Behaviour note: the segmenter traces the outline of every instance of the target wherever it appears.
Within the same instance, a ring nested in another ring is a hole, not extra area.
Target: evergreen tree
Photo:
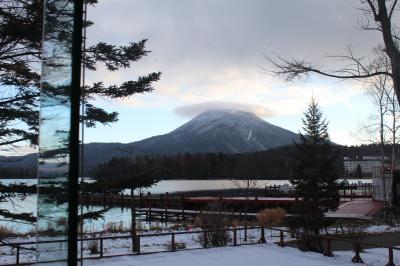
[[[44,0],[5,0],[0,2],[0,150],[9,149],[18,144],[36,146],[39,126],[39,105],[41,72],[40,67],[42,55],[43,9]],[[157,71],[140,77],[135,80],[130,80],[117,84],[106,85],[101,81],[86,85],[81,88],[84,95],[85,112],[80,119],[87,127],[94,127],[98,124],[106,125],[116,122],[118,118],[118,112],[108,111],[98,107],[94,103],[97,96],[113,99],[126,98],[138,93],[144,93],[153,91],[153,83],[159,80],[161,74]],[[126,68],[130,68],[132,64],[147,55],[151,51],[145,50],[146,38],[126,45],[115,45],[102,42],[96,43],[85,48],[82,61],[83,66],[90,71],[96,71],[98,63],[102,63],[110,71],[115,71]],[[29,213],[17,216],[11,212],[0,208],[0,215],[7,219],[21,219],[26,216],[30,222],[35,219]],[[47,22],[47,26],[51,25],[66,29],[61,35],[54,38],[66,38],[73,34],[65,27],[58,25],[64,21]],[[3,187],[0,191],[0,201],[6,200],[19,195],[7,193],[7,189]],[[56,9],[55,1],[46,1],[47,9]],[[98,0],[84,0],[87,5],[95,5]],[[90,27],[94,23],[87,20],[83,27]],[[59,150],[59,156],[63,156],[63,151]],[[53,195],[59,195],[53,191]],[[52,188],[55,192],[57,188]]]
[[[360,164],[358,164],[355,170],[355,177],[360,178],[364,177],[363,176],[362,168],[361,168]]]
[[[338,191],[338,175],[336,169],[336,162],[337,156],[334,151],[328,135],[328,124],[317,104],[313,98],[307,110],[304,114],[303,122],[303,133],[299,133],[301,138],[300,142],[295,144],[295,148],[292,169],[292,175],[290,180],[295,187],[296,198],[298,198],[298,202],[294,205],[292,210],[295,215],[290,224],[292,228],[301,231],[306,237],[311,234],[318,235],[320,230],[325,224],[324,213],[330,210],[335,210],[338,206],[340,198]],[[301,248],[306,249],[315,249],[320,247],[320,245],[316,246],[306,239]]]
[[[42,46],[43,0],[5,0],[0,2],[0,149],[7,149],[17,144],[30,144],[34,146],[37,144],[37,139],[39,120],[39,111],[38,107],[40,92],[40,69]],[[104,110],[94,105],[94,98],[98,96],[114,99],[119,98],[125,98],[137,93],[149,92],[153,90],[152,83],[158,81],[160,77],[160,72],[155,72],[118,84],[105,85],[102,81],[87,85],[82,89],[86,95],[85,100],[86,111],[82,118],[87,127],[93,127],[97,124],[108,124],[116,122],[118,118],[118,112]],[[83,66],[90,71],[95,71],[98,63],[103,63],[109,72],[131,67],[131,64],[139,60],[151,51],[145,50],[146,38],[137,42],[132,42],[126,45],[115,45],[102,42],[86,47],[83,58]],[[84,0],[88,5],[95,5],[98,0]],[[84,26],[89,27],[94,23],[88,20]],[[53,3],[48,1],[47,6]]]

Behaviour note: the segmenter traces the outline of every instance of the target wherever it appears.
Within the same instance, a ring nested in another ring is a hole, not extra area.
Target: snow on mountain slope
[[[197,152],[217,152],[234,153],[258,151],[289,144],[298,139],[298,135],[292,132],[269,123],[263,120],[251,113],[241,111],[229,110],[213,110],[211,111],[206,111],[170,133],[137,142],[138,147],[158,153]]]
[[[291,144],[299,139],[298,135],[290,131],[271,124],[265,121],[253,114],[248,112],[232,110],[212,110],[202,113],[188,122],[169,133],[164,135],[156,136],[139,141],[125,144],[121,143],[93,143],[85,144],[85,168],[89,169],[100,163],[108,161],[113,157],[117,157],[128,156],[138,154],[162,154],[193,153],[238,153],[260,151],[280,146]],[[32,168],[36,166],[36,161],[31,161],[22,160],[21,162],[27,162]],[[20,163],[9,165],[5,165],[8,167],[18,167]]]

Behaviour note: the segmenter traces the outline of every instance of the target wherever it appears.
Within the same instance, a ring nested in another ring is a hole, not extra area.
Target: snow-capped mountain
[[[214,153],[218,152],[227,153],[240,153],[267,150],[276,147],[291,144],[299,139],[298,135],[290,131],[271,124],[265,121],[253,114],[248,112],[232,110],[210,110],[199,115],[183,125],[169,133],[126,144],[118,143],[90,143],[85,145],[85,168],[89,169],[95,166],[99,163],[107,161],[114,157],[118,157],[139,154],[162,154],[193,153]]]
[[[232,110],[210,110],[199,115],[183,125],[169,133],[126,144],[114,143],[92,143],[85,145],[85,159],[86,163],[89,168],[100,162],[106,161],[113,157],[124,156],[138,154],[166,154],[189,153],[214,153],[218,152],[229,153],[238,153],[260,151],[280,146],[291,144],[299,139],[298,135],[290,131],[271,124],[251,113],[247,112]]]
[[[298,139],[298,135],[290,131],[273,125],[263,120],[251,113],[241,111],[229,110],[213,110],[204,112],[170,133],[136,142],[136,146],[151,153],[187,153],[221,152],[226,153],[239,153],[264,150],[275,147],[289,144]]]

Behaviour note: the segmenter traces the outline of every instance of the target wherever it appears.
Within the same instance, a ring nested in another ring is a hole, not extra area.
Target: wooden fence
[[[287,230],[276,228],[252,227],[242,228],[232,228],[216,230],[203,230],[146,234],[137,235],[135,242],[134,252],[125,253],[105,254],[104,249],[104,241],[108,240],[127,239],[131,239],[131,235],[103,237],[98,237],[79,239],[78,242],[95,241],[99,242],[99,248],[97,256],[83,257],[83,259],[89,259],[104,258],[120,256],[135,255],[165,252],[174,252],[180,250],[189,250],[201,248],[208,248],[213,247],[208,240],[208,234],[215,232],[229,233],[232,237],[232,241],[226,245],[234,246],[266,243],[265,232],[266,228],[272,232],[277,232],[275,244],[283,247],[290,243],[295,243],[295,240],[306,236],[299,234],[294,238],[294,233]],[[344,242],[353,246],[354,256],[351,262],[358,263],[363,263],[360,252],[364,248],[382,248],[387,249],[387,262],[386,266],[395,266],[393,256],[393,250],[400,251],[400,248],[375,244],[330,236],[326,235],[320,236],[307,236],[319,239],[323,244],[323,256],[333,256],[332,245],[335,242]],[[170,236],[170,246],[169,250],[161,251],[143,252],[141,242],[143,238],[154,237],[161,237]],[[22,249],[34,250],[31,248],[26,248],[26,246],[33,246],[37,242],[20,242],[18,243],[6,243],[0,244],[0,247],[4,246],[8,246],[15,249],[15,263],[5,265],[23,265],[34,264],[34,261],[21,261],[20,256]],[[186,249],[181,249],[177,246],[176,237],[180,235],[190,235],[188,234],[201,236],[201,246],[197,248]],[[245,230],[258,230],[259,237],[257,241],[253,242],[247,242],[244,244],[238,241],[238,232]],[[48,244],[66,242],[66,240],[57,240],[53,241],[40,241],[41,244]],[[47,261],[50,262],[57,262],[55,261]]]

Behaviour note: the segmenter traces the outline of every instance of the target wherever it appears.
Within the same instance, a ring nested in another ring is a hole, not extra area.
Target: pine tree
[[[37,140],[39,120],[39,111],[38,107],[40,92],[40,69],[42,46],[43,0],[5,0],[0,2],[0,149],[8,149],[17,144],[25,144],[37,145]],[[126,81],[119,84],[106,85],[101,81],[86,85],[82,89],[85,95],[85,106],[86,111],[82,118],[87,127],[94,127],[98,124],[109,124],[118,121],[118,112],[108,111],[94,105],[95,97],[104,97],[113,99],[129,97],[137,93],[151,92],[153,88],[152,83],[158,81],[161,74],[157,72],[153,72],[133,80]],[[137,42],[131,42],[126,45],[113,45],[102,42],[86,47],[83,58],[83,65],[87,70],[96,71],[98,62],[104,64],[107,70],[112,71],[131,67],[134,62],[138,61],[151,51],[145,50],[146,38]],[[98,0],[84,0],[88,5],[95,5]],[[94,23],[88,20],[84,26],[89,27]],[[46,5],[52,5],[51,0]]]
[[[42,56],[43,0],[2,0],[0,4],[0,150],[5,150],[19,144],[36,146],[39,126],[39,110],[40,82],[41,78],[40,67]],[[85,85],[82,89],[84,96],[85,111],[80,120],[88,127],[94,127],[99,124],[107,125],[118,121],[118,112],[105,110],[95,105],[95,98],[99,96],[104,98],[117,99],[126,98],[138,93],[144,93],[153,91],[153,83],[159,80],[161,72],[153,72],[143,76],[117,84],[106,85],[101,81]],[[130,68],[132,64],[140,60],[151,51],[145,50],[146,38],[126,45],[115,45],[102,42],[88,46],[83,52],[83,66],[90,71],[96,71],[98,63],[102,63],[110,71],[116,71],[126,68]],[[35,217],[28,213],[18,216],[4,209],[0,209],[0,216],[9,219],[19,219],[27,216],[31,222]],[[7,188],[1,188],[0,193],[0,201],[6,200],[19,194],[9,194]],[[84,0],[87,5],[95,5],[98,0]],[[52,9],[55,2],[47,1],[47,9]],[[94,23],[87,20],[83,27],[90,27]],[[63,151],[60,150],[58,156],[63,156]],[[66,30],[65,35],[72,34]],[[60,38],[67,38],[63,34]]]
[[[360,178],[364,177],[363,176],[362,169],[360,165],[361,164],[358,164],[355,170],[355,177]]]
[[[336,156],[328,134],[328,124],[316,102],[313,98],[302,120],[304,133],[300,133],[300,142],[295,144],[294,158],[292,164],[292,175],[290,181],[295,187],[296,198],[299,198],[292,210],[294,217],[291,222],[291,227],[301,231],[306,236],[311,234],[318,235],[321,228],[323,228],[326,222],[323,214],[330,210],[335,210],[338,206],[340,198],[338,191],[338,175],[336,169]],[[312,246],[309,241],[304,241],[302,249],[314,249],[319,247]]]

